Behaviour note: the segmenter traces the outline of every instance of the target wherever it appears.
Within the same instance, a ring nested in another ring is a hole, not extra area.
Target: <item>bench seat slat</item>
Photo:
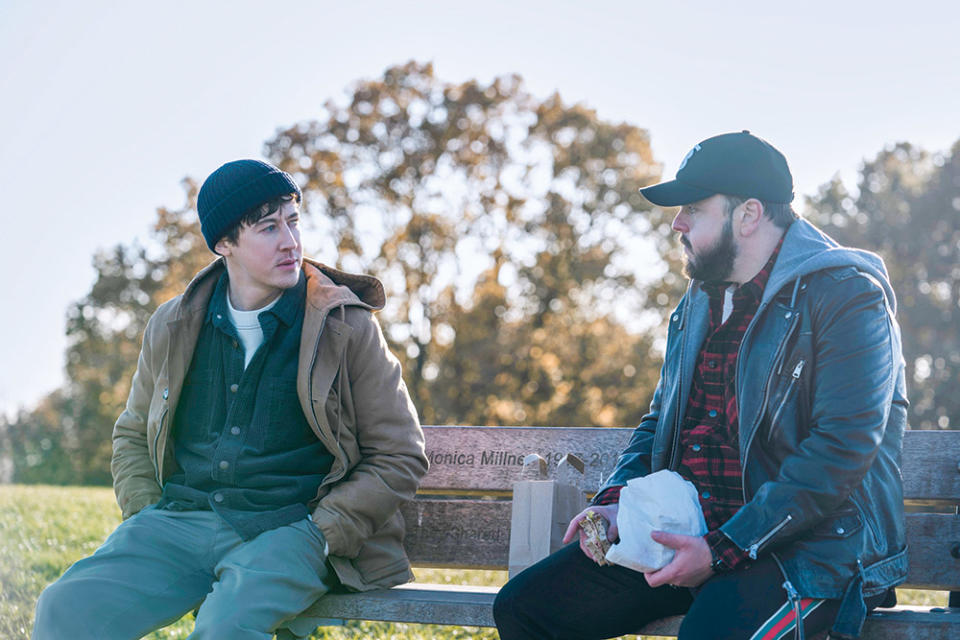
[[[932,609],[928,607],[904,606],[890,609],[877,609],[869,615],[864,624],[861,640],[949,640],[960,637],[960,609]],[[638,633],[657,636],[677,636],[683,616],[671,616],[653,622],[643,627]]]
[[[498,588],[437,585],[405,585],[392,589],[350,594],[328,594],[309,608],[305,614],[324,618],[372,620],[377,621],[494,627],[492,607]]]
[[[892,609],[878,609],[871,613],[865,621],[862,640],[949,640],[960,637],[960,609],[935,608],[912,606],[902,606]]]
[[[497,587],[474,587],[426,585],[407,585],[393,589],[353,594],[332,594],[324,597],[310,608],[307,613],[318,617],[338,619],[353,619],[430,624],[447,624],[493,627],[492,606],[497,591]],[[866,619],[862,640],[945,640],[957,637],[960,632],[960,609],[933,609],[915,606],[876,610]],[[646,625],[639,633],[662,636],[677,636],[682,616],[671,616]]]

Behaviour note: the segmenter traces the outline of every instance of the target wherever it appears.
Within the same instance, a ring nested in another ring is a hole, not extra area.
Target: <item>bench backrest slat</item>
[[[620,451],[627,443],[634,429],[623,428],[506,427],[425,426],[426,448],[431,467],[421,486],[424,490],[476,490],[509,491],[519,476],[523,458],[530,453],[537,453],[546,458],[552,469],[565,453],[577,453],[585,462],[584,490],[592,492],[600,485],[601,478],[611,473]],[[903,459],[904,492],[907,499],[923,500],[928,499],[960,501],[960,431],[918,431],[906,431],[904,442]]]
[[[960,559],[954,557],[955,547],[960,544],[960,518],[955,514],[942,514],[924,513],[922,514],[907,514],[907,532],[909,565],[908,584],[914,588],[944,590],[960,590]]]
[[[546,458],[551,470],[565,453],[577,453],[585,462],[584,489],[594,492],[599,485],[601,474],[605,477],[611,473],[621,449],[626,445],[633,430],[620,428],[502,427],[425,426],[426,448],[431,467],[421,485],[422,489],[473,489],[497,491],[509,491],[518,479],[524,457],[531,453],[537,453]]]
[[[508,562],[509,534],[511,514],[509,501],[460,500],[444,500],[424,497],[404,506],[402,512],[409,526],[405,546],[412,562],[418,566],[481,569],[506,569]],[[952,514],[912,514],[907,514],[910,571],[906,587],[945,590],[960,590],[960,560],[951,557],[952,547],[960,542],[960,518]]]
[[[417,566],[482,569],[507,569],[511,518],[511,501],[459,500],[445,500],[422,497],[403,506],[401,511],[407,524],[407,533],[404,540],[404,545],[411,560]]]
[[[905,498],[919,500],[947,500],[956,504],[960,503],[960,431],[956,430],[935,431],[931,430],[908,430],[904,435],[902,467]]]

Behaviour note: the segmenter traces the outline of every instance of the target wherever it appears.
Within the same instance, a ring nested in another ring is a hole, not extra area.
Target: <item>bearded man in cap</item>
[[[427,468],[422,430],[393,356],[373,314],[385,305],[384,287],[374,277],[348,274],[303,257],[299,226],[301,191],[290,175],[265,162],[247,159],[221,165],[203,184],[196,200],[203,236],[218,258],[195,276],[182,294],[160,306],[148,323],[126,407],[114,426],[112,472],[124,521],[92,556],[79,561],[42,593],[37,606],[34,639],[136,639],[198,607],[193,638],[270,638],[282,626],[297,635],[309,635],[315,621],[294,619],[315,600],[334,588],[368,589],[393,586],[413,577],[401,544],[403,525],[397,508],[412,497]]]
[[[617,565],[599,566],[584,536],[516,576],[500,592],[493,609],[502,640],[613,637],[633,632],[654,619],[684,613],[680,639],[805,637],[830,628],[833,638],[857,638],[869,608],[893,604],[893,587],[905,579],[907,562],[899,458],[908,405],[895,299],[882,259],[872,253],[840,246],[792,211],[793,180],[784,156],[767,142],[746,131],[715,136],[693,147],[673,180],[640,190],[654,205],[679,208],[672,226],[684,247],[688,290],[670,317],[665,358],[651,405],[590,509],[609,523],[608,538],[616,541],[619,490],[628,480],[668,468],[695,485],[708,530],[704,537],[655,532],[650,537],[675,551],[672,561],[658,570],[642,573]],[[586,511],[570,522],[565,541],[574,540]]]

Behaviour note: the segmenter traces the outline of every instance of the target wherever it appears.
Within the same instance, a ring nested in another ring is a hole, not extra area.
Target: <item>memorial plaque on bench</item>
[[[425,490],[449,489],[509,491],[519,476],[524,457],[531,453],[537,453],[546,460],[549,469],[554,469],[564,455],[573,453],[584,462],[583,488],[592,493],[614,468],[619,452],[626,444],[633,429],[615,428],[514,427],[488,427],[430,426],[424,428],[429,435],[426,442],[426,449],[431,468],[421,485]]]

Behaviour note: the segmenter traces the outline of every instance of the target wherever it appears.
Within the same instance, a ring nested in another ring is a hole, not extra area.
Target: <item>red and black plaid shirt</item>
[[[727,320],[723,322],[723,302],[728,283],[702,284],[710,300],[708,334],[699,354],[694,373],[686,412],[680,434],[681,459],[677,471],[696,486],[708,530],[705,539],[715,555],[728,567],[735,568],[747,560],[748,556],[718,529],[743,506],[742,487],[742,473],[739,460],[739,427],[735,380],[738,351],[744,334],[759,306],[763,292],[782,244],[782,239],[763,268],[752,280],[737,288],[733,295],[733,308]],[[611,487],[595,499],[596,504],[608,504],[619,501],[619,487]]]

